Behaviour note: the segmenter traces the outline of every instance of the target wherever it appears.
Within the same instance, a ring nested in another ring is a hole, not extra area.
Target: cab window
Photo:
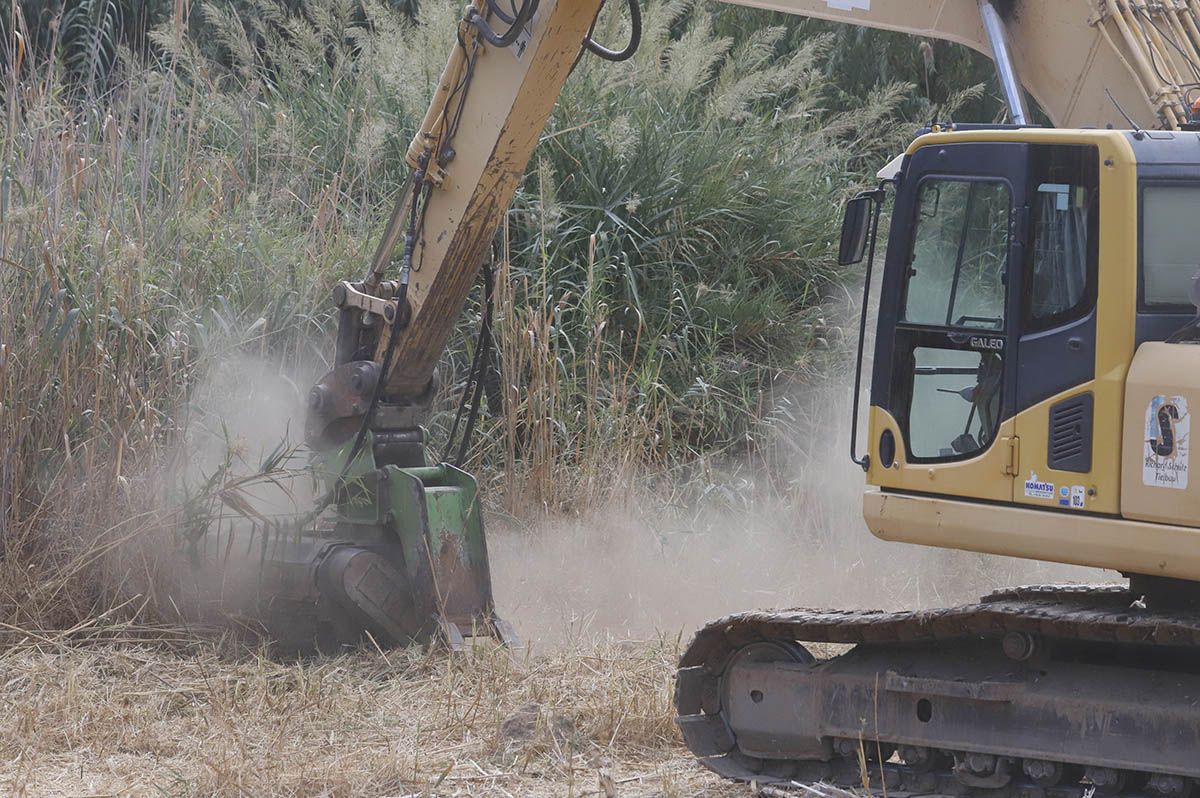
[[[918,189],[917,222],[902,319],[912,324],[1000,331],[1004,329],[1005,284],[1011,199],[1008,184],[998,181],[969,181],[949,179],[927,179]]]
[[[1143,302],[1147,308],[1190,307],[1191,286],[1193,278],[1200,269],[1200,195],[1200,185],[1185,183],[1146,184],[1142,192],[1142,280]]]
[[[917,347],[914,351],[915,362],[911,413],[909,420],[909,447],[913,457],[923,459],[949,459],[972,454],[987,448],[995,434],[999,423],[1001,384],[1003,375],[1001,354],[927,347]]]
[[[1039,146],[1034,149],[1032,215],[1033,230],[1025,296],[1025,333],[1034,332],[1063,324],[1085,315],[1094,305],[1095,277],[1098,249],[1098,159],[1095,147],[1075,146]]]
[[[1087,283],[1088,191],[1084,187],[1063,183],[1044,183],[1038,186],[1035,201],[1035,237],[1030,298],[1032,320],[1044,320],[1069,311],[1082,301]]]
[[[899,330],[913,341],[898,372],[907,375],[908,383],[899,390],[905,397],[905,433],[910,455],[919,462],[971,457],[989,446],[998,430],[1005,347],[1006,273],[1010,247],[1009,237],[1012,202],[1009,184],[1001,180],[970,180],[950,178],[928,178],[917,189],[913,247],[910,254]]]

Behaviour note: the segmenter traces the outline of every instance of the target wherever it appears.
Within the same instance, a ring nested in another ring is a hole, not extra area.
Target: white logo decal
[[[826,0],[826,5],[832,9],[849,11],[857,9],[868,11],[870,10],[870,0]]]
[[[1055,487],[1053,483],[1040,481],[1035,473],[1031,471],[1030,478],[1024,482],[1024,493],[1026,497],[1041,499],[1053,499],[1054,495]]]
[[[1153,397],[1147,408],[1144,442],[1143,467],[1143,483],[1147,486],[1186,489],[1188,484],[1190,418],[1186,397],[1159,395]]]
[[[975,349],[980,350],[1004,351],[1004,339],[1000,338],[986,338],[972,337],[970,340],[970,346]]]

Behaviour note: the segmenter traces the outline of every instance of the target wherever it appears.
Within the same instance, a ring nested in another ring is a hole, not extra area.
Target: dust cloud
[[[307,375],[292,377],[277,364],[265,359],[242,355],[224,357],[217,362],[193,394],[189,408],[189,450],[188,477],[208,475],[229,461],[232,469],[242,473],[259,468],[268,455],[277,450],[292,451],[302,444],[306,393],[314,379]]]
[[[856,294],[848,293],[839,300],[833,296],[813,332],[827,348],[825,362],[798,384],[778,394],[773,448],[788,453],[765,474],[712,492],[734,497],[719,507],[703,507],[685,516],[648,491],[568,521],[548,519],[524,529],[489,527],[489,549],[498,608],[528,641],[552,647],[581,637],[634,638],[687,636],[704,623],[732,613],[754,609],[805,607],[824,609],[918,609],[972,602],[993,589],[1021,584],[1111,582],[1119,577],[1113,572],[881,541],[870,535],[861,514],[864,474],[849,458],[852,371],[861,304]],[[864,374],[870,375],[882,269],[875,269],[867,315]],[[865,440],[865,411],[859,417],[859,441]],[[864,405],[870,390],[863,385]]]
[[[194,483],[218,472],[224,477],[226,495],[232,491],[244,499],[251,514],[277,520],[307,514],[317,497],[309,463],[309,452],[304,446],[304,425],[307,392],[316,375],[291,375],[278,363],[262,358],[240,355],[225,358],[218,362],[192,398],[190,434],[192,456],[185,477]]]
[[[636,493],[574,519],[551,518],[518,529],[499,518],[488,518],[491,567],[498,608],[523,638],[545,648],[576,639],[603,637],[639,639],[658,636],[686,636],[706,621],[747,609],[797,606],[856,609],[921,608],[965,602],[1001,586],[1054,581],[1111,581],[1113,573],[877,541],[860,518],[864,475],[848,458],[847,389],[819,385],[797,400],[792,422],[776,434],[788,436],[789,459],[757,482],[742,469],[741,483],[721,486],[713,492],[726,500],[687,511],[665,506],[660,496]],[[192,405],[190,481],[202,480],[233,458],[229,473],[250,474],[272,450],[297,446],[303,436],[304,392],[312,377],[291,379],[277,366],[241,356],[223,361],[197,393]],[[299,454],[290,480],[280,476],[247,484],[243,494],[266,515],[287,516],[306,512],[312,505],[311,483],[302,478],[304,455]],[[188,580],[200,602],[213,608],[248,590],[223,567],[206,574],[193,570]]]
[[[190,397],[187,409],[186,458],[164,469],[159,478],[170,485],[168,492],[186,542],[184,546],[163,546],[156,555],[158,592],[167,597],[164,608],[184,619],[219,624],[253,622],[269,595],[264,595],[261,571],[264,537],[275,539],[312,510],[318,491],[303,443],[304,399],[310,379],[290,376],[278,361],[238,354],[216,360]]]
[[[791,429],[797,453],[785,497],[744,485],[748,498],[741,509],[702,510],[685,519],[672,512],[645,510],[657,504],[652,496],[638,497],[567,522],[549,520],[523,531],[490,527],[489,545],[498,606],[528,641],[551,647],[576,638],[603,636],[634,638],[687,636],[705,622],[743,610],[790,607],[873,609],[925,608],[973,601],[993,589],[1019,584],[1112,581],[1116,574],[1096,570],[880,541],[871,535],[860,516],[864,473],[848,459],[848,425],[813,417],[806,430]],[[848,389],[832,407],[846,408]]]

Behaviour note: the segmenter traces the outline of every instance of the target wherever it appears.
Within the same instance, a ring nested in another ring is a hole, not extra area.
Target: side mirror
[[[863,260],[868,240],[875,203],[874,199],[871,195],[861,194],[850,201],[846,206],[842,229],[838,261],[840,266],[856,265]]]

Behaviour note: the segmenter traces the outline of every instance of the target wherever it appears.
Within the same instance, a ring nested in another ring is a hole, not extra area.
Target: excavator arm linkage
[[[604,0],[539,0],[530,22],[508,47],[487,42],[469,18],[484,18],[503,29],[486,0],[476,0],[460,23],[459,38],[407,157],[417,181],[402,194],[363,283],[348,286],[339,297],[364,297],[357,305],[340,300],[341,308],[363,311],[370,297],[397,301],[382,277],[399,266],[408,286],[395,321],[367,313],[362,319],[381,323],[358,337],[374,345],[370,360],[383,363],[394,326],[397,330],[383,395],[401,400],[419,396],[427,389],[448,339],[557,98],[577,59]],[[1066,127],[1134,126],[1176,129],[1190,122],[1190,105],[1200,79],[1200,0],[721,0],[740,5],[955,42],[995,57],[1014,121],[1026,122],[1017,77],[1055,126]]]

